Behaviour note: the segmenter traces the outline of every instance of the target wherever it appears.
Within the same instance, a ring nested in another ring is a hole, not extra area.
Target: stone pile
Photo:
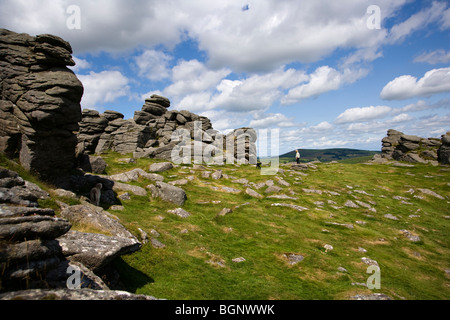
[[[158,95],[154,95],[146,99],[141,111],[135,111],[134,119],[124,120],[122,114],[112,111],[106,111],[102,115],[94,110],[83,109],[82,119],[79,124],[78,143],[77,153],[79,156],[93,154],[99,154],[109,151],[114,151],[122,154],[133,153],[134,158],[145,157],[191,163],[197,159],[203,162],[236,162],[256,164],[256,131],[251,128],[242,128],[234,130],[225,136],[213,129],[211,122],[208,118],[186,111],[168,110],[170,106],[170,99]]]
[[[42,199],[49,199],[49,195],[36,185],[24,180],[15,172],[0,167],[0,292],[10,291],[22,289],[45,288],[67,288],[69,278],[71,274],[70,270],[78,270],[80,275],[80,288],[89,288],[103,290],[109,290],[108,286],[96,275],[102,273],[116,257],[133,252],[140,249],[141,245],[133,235],[120,224],[116,217],[97,207],[89,205],[65,206],[61,214],[64,218],[56,217],[53,209],[39,208],[37,200]],[[72,221],[79,224],[84,223],[94,226],[111,235],[70,231]]]
[[[65,67],[76,65],[71,56],[72,49],[69,43],[56,36],[45,34],[34,37],[27,34],[20,34],[4,29],[0,29],[0,78],[1,82],[0,93],[0,152],[4,153],[10,157],[19,157],[21,165],[26,169],[35,172],[45,179],[68,173],[76,165],[75,152],[77,140],[75,133],[78,129],[78,123],[81,119],[80,101],[83,93],[83,86],[72,71]]]
[[[412,135],[407,135],[401,132],[391,129],[387,133],[387,137],[382,139],[382,150],[381,157],[388,160],[394,160],[418,163],[427,163],[430,161],[438,161],[439,157],[438,152],[442,144],[441,140],[437,138],[424,138]],[[443,163],[442,159],[439,160]]]

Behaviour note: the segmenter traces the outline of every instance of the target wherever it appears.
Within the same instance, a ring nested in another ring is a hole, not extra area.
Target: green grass
[[[214,191],[209,187],[223,185],[245,190],[243,186],[228,179],[213,180],[201,178],[201,170],[191,174],[191,166],[178,167],[163,173],[166,182],[189,176],[196,178],[183,187],[189,197],[183,208],[192,214],[189,218],[183,219],[166,211],[177,206],[149,197],[133,197],[131,201],[124,202],[125,210],[116,214],[131,230],[144,229],[150,234],[152,228],[160,233],[158,240],[167,246],[159,250],[147,244],[138,252],[121,258],[117,265],[128,289],[134,292],[169,299],[345,299],[357,293],[371,293],[369,289],[351,283],[365,283],[369,275],[361,258],[368,257],[379,262],[381,273],[381,289],[373,291],[385,293],[396,299],[450,299],[449,280],[444,269],[450,269],[449,219],[442,217],[450,214],[448,200],[450,195],[449,172],[437,167],[423,165],[407,168],[384,165],[340,164],[319,164],[316,171],[307,171],[308,176],[301,176],[286,169],[282,177],[292,185],[283,189],[282,194],[294,193],[298,200],[256,199],[243,193],[233,194]],[[271,179],[275,180],[273,176],[261,176],[254,166],[227,166],[207,168],[211,171],[218,169],[237,178],[245,178],[255,183]],[[342,206],[346,201],[357,199],[366,203],[375,201],[376,214],[364,208],[353,209],[349,208],[333,209],[327,200],[335,201],[337,206]],[[405,192],[410,189],[427,188],[448,198],[441,200],[425,195],[420,200]],[[284,253],[298,253],[306,258],[295,266],[287,265]],[[289,208],[270,206],[277,201],[305,206],[310,210],[300,212]],[[403,228],[420,236],[422,242],[412,243],[399,232]],[[339,192],[340,196],[304,193],[303,188]],[[234,210],[230,215],[216,217],[221,208],[232,208],[246,202],[250,203]],[[395,195],[407,197],[412,205],[405,205],[391,197]],[[145,169],[155,160],[141,159],[139,166]],[[399,221],[388,220],[382,216],[388,213],[401,217]],[[353,224],[354,230],[328,223],[333,222]],[[324,244],[331,244],[335,250],[325,253]],[[246,261],[239,263],[231,262],[236,257],[244,257]],[[222,201],[218,204],[199,204],[200,201]],[[338,267],[344,267],[348,273],[337,272]],[[222,262],[222,268],[207,261]],[[357,193],[352,190],[362,190],[371,195]],[[321,207],[316,205],[317,200],[326,203]],[[142,181],[139,185],[144,187],[150,182]],[[412,214],[418,214],[420,218],[408,218]],[[356,220],[365,221],[365,225],[356,224]],[[366,249],[367,253],[358,252],[359,247]],[[110,171],[116,164],[110,163]]]
[[[217,180],[202,178],[200,170],[192,171],[192,165],[183,165],[162,173],[166,182],[194,176],[193,180],[181,187],[186,191],[188,199],[183,208],[192,214],[186,220],[166,211],[178,206],[147,196],[131,196],[131,200],[122,202],[124,210],[111,212],[118,216],[123,224],[138,236],[138,227],[152,236],[150,230],[155,230],[161,235],[157,238],[166,248],[156,249],[149,243],[144,245],[140,251],[118,258],[115,263],[126,289],[132,292],[171,299],[346,299],[355,294],[377,292],[385,293],[395,299],[450,299],[450,280],[445,270],[450,268],[450,219],[443,217],[450,215],[450,174],[448,167],[420,165],[411,168],[388,165],[374,165],[341,163],[317,164],[317,170],[308,169],[306,177],[290,170],[287,165],[278,175],[291,184],[279,193],[294,196],[298,200],[256,199],[243,193],[231,194],[212,190],[211,186],[227,186],[244,190],[244,186],[231,181],[242,177],[256,183],[272,179],[278,185],[274,176],[262,176],[254,166],[213,166],[206,169],[212,171],[220,169],[234,178]],[[148,171],[149,164],[160,161],[149,159],[139,159],[133,164],[121,164],[116,160],[125,156],[111,153],[104,156],[108,164],[107,173],[114,174],[138,167]],[[366,273],[367,266],[361,260],[362,256],[377,260],[381,271],[381,289],[373,291],[353,283],[365,283],[370,275]],[[371,202],[377,213],[365,208],[348,208],[343,206],[347,200]],[[302,254],[304,260],[293,266],[287,263],[284,253]],[[271,206],[276,202],[292,203],[309,209],[302,212],[289,208]],[[401,229],[408,230],[421,238],[421,242],[411,242],[401,233]],[[445,197],[444,200],[420,193],[418,188],[427,188]],[[225,216],[216,216],[224,208],[232,208],[233,212]],[[153,182],[147,179],[132,183],[144,187]],[[392,196],[407,197],[410,204],[403,204]],[[388,213],[401,218],[397,222],[383,217]],[[329,223],[353,224],[353,230]],[[322,194],[304,192],[303,188],[321,190]],[[231,262],[236,257],[244,257],[246,261],[239,263]],[[335,247],[332,251],[325,252],[325,243]],[[221,201],[217,204],[200,204],[205,201]],[[338,272],[338,267],[344,267],[348,272]],[[338,197],[325,191],[339,192]],[[359,247],[366,249],[366,253],[358,252]],[[365,221],[364,226],[355,221]],[[409,215],[420,215],[414,219]]]

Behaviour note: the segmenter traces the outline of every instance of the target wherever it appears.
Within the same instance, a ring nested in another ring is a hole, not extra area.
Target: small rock
[[[264,198],[264,196],[263,196],[257,192],[250,188],[247,188],[245,191],[245,193],[253,197],[260,199]]]
[[[222,170],[219,170],[215,171],[215,172],[211,174],[211,178],[217,180],[222,178]]]
[[[395,220],[399,220],[399,218],[391,214],[385,214],[384,217],[388,219]]]
[[[246,261],[246,259],[242,257],[240,257],[232,259],[232,262],[239,263],[245,261]]]
[[[346,269],[343,267],[338,267],[337,271],[338,270],[340,272],[347,273],[348,272],[347,269]]]
[[[160,248],[164,248],[165,246],[165,245],[156,239],[152,238],[151,241],[151,243],[153,247],[158,249]]]
[[[169,162],[163,162],[159,163],[155,163],[150,165],[149,171],[152,172],[161,172],[169,170],[173,168],[173,164]]]
[[[224,216],[228,214],[232,213],[232,209],[228,208],[223,208],[218,214],[218,216]]]
[[[360,207],[353,202],[354,201],[348,200],[344,203],[344,206],[351,208],[358,208]]]
[[[361,260],[363,262],[368,265],[370,265],[379,266],[377,261],[371,259],[366,257],[362,257]]]
[[[186,218],[190,216],[191,214],[185,210],[181,208],[177,208],[175,209],[166,211],[169,213],[172,213],[177,215],[182,218]]]
[[[283,255],[287,258],[289,266],[290,265],[295,265],[303,260],[304,258],[303,256],[299,254],[290,253],[286,253]]]
[[[325,251],[325,252],[332,251],[334,249],[332,245],[326,244],[324,245]]]

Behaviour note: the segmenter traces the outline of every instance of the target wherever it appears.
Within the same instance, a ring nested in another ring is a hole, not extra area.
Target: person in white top
[[[296,150],[296,160],[297,164],[299,164],[300,158],[300,154],[298,150],[296,148],[295,152]]]

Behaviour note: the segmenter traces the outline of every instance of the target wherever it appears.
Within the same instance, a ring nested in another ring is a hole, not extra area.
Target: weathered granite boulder
[[[438,138],[424,138],[412,135],[407,135],[396,130],[391,129],[387,131],[387,136],[382,139],[381,159],[404,161],[416,163],[427,163],[438,160],[438,151],[442,143]]]
[[[110,234],[111,236],[127,238],[132,240],[138,242],[135,236],[126,229],[120,222],[117,216],[113,215],[99,207],[92,205],[74,205],[66,208],[61,211],[61,216],[71,222],[72,224],[89,226],[104,233]]]
[[[115,301],[120,300],[157,300],[155,297],[151,296],[136,294],[132,294],[128,292],[119,290],[97,290],[86,288],[77,290],[67,289],[40,289],[24,290],[0,294],[0,300],[111,300]]]
[[[0,79],[2,84],[0,90],[0,151],[11,157],[18,155],[20,162],[25,169],[36,173],[45,179],[66,174],[76,165],[75,148],[77,144],[77,136],[73,133],[79,129],[78,123],[81,119],[80,101],[83,93],[83,86],[72,71],[65,67],[75,65],[71,56],[72,50],[70,44],[58,37],[50,35],[39,35],[35,37],[25,34],[20,34],[4,29],[0,29]]]
[[[56,239],[62,249],[62,253],[67,260],[79,262],[95,272],[104,267],[118,257],[122,255],[134,252],[140,249],[141,245],[140,243],[132,239],[113,236],[108,236],[101,234],[87,233],[75,231],[70,231]]]
[[[444,135],[442,135],[441,142],[442,140],[442,144],[439,149],[438,153],[439,157],[439,161],[443,164],[450,164],[450,132],[448,132]]]
[[[163,182],[157,181],[155,185],[151,185],[147,186],[151,191],[153,198],[160,198],[165,201],[171,202],[180,206],[182,206],[187,199],[186,194],[184,190],[178,187]]]

